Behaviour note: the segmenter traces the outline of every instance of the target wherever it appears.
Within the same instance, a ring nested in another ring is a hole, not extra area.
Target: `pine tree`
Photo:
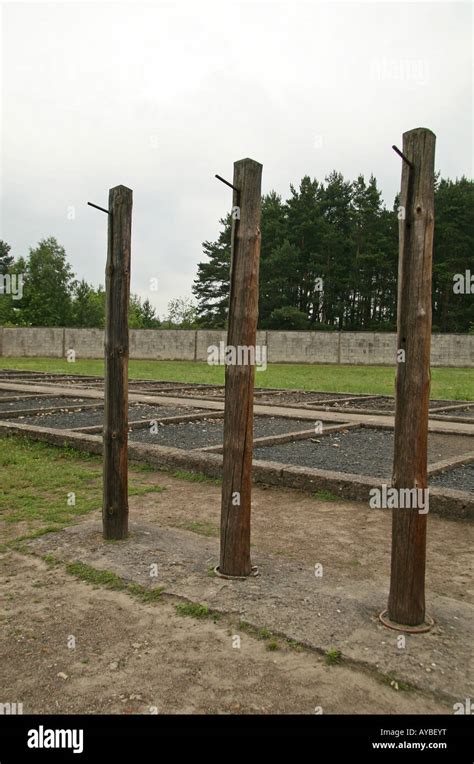
[[[201,262],[198,266],[198,273],[193,285],[192,290],[198,302],[197,315],[197,321],[199,325],[211,328],[222,328],[226,326],[230,285],[230,263],[232,220],[230,212],[226,217],[219,221],[222,229],[216,242],[206,241],[202,244],[205,256],[209,258],[209,262]]]

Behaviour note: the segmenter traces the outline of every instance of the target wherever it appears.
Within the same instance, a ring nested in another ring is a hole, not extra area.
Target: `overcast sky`
[[[192,3],[4,3],[1,7],[2,70],[1,75],[1,238],[9,243],[15,256],[23,255],[42,238],[54,235],[65,248],[76,275],[97,285],[104,282],[107,216],[86,206],[87,200],[106,207],[109,188],[122,183],[133,189],[132,291],[150,299],[162,317],[171,298],[189,296],[204,242],[218,237],[218,220],[231,208],[231,191],[213,178],[216,172],[232,181],[233,161],[249,156],[263,164],[263,193],[274,189],[285,198],[305,173],[321,181],[334,168],[348,178],[375,173],[387,204],[391,206],[400,181],[400,162],[390,145],[402,145],[402,132],[419,126],[431,128],[437,135],[436,165],[444,177],[472,176],[473,126],[472,93],[472,5],[464,2],[378,3],[300,3],[209,3],[196,1]],[[158,292],[150,292],[150,279],[158,279]]]

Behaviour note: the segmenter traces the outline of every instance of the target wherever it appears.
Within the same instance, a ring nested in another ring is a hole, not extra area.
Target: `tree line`
[[[259,317],[259,328],[267,329],[395,331],[396,321],[399,217],[403,214],[396,196],[392,210],[386,208],[374,175],[367,182],[362,174],[352,183],[335,170],[321,183],[305,175],[298,187],[290,186],[291,196],[285,201],[273,191],[262,197]],[[474,290],[460,294],[453,291],[453,278],[469,269],[474,248],[474,182],[464,178],[454,181],[437,176],[435,183],[435,228],[433,270],[433,332],[466,332],[474,329]],[[202,327],[223,328],[226,324],[228,300],[232,216],[229,214],[220,221],[221,230],[216,241],[203,243],[204,262],[199,263],[193,291],[198,303],[197,320]],[[474,262],[470,271],[474,276]]]
[[[352,183],[335,170],[322,183],[305,175],[298,187],[290,185],[290,197],[285,202],[274,190],[262,197],[259,328],[267,329],[395,331],[396,327],[399,205],[397,196],[391,209],[386,209],[374,175],[367,182],[362,174]],[[105,318],[105,291],[75,277],[64,248],[50,236],[30,250],[28,256],[15,259],[8,244],[0,240],[0,324],[4,326],[36,326],[103,327]],[[463,177],[454,181],[437,176],[435,183],[435,225],[433,271],[433,332],[474,332],[474,182]],[[131,294],[129,310],[129,328],[222,328],[226,326],[229,294],[232,217],[230,213],[222,219],[217,240],[203,242],[204,261],[200,262],[192,289],[196,302],[188,298],[178,298],[169,302],[167,315],[160,319],[150,300]],[[461,276],[465,291],[452,287],[456,275]],[[472,288],[466,270],[472,274]]]
[[[29,256],[16,259],[10,254],[11,248],[5,241],[0,241],[0,326],[41,326],[90,327],[103,328],[105,324],[105,292],[102,284],[96,288],[84,280],[77,280],[67,259],[65,250],[53,236],[39,242],[37,247],[30,249]],[[169,302],[167,315],[160,320],[149,299],[142,300],[137,294],[131,294],[129,306],[129,328],[187,328],[195,325],[195,307],[189,299],[177,298]]]

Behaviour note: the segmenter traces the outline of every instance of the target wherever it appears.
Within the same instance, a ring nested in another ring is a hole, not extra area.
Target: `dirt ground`
[[[124,592],[93,586],[69,575],[62,564],[50,567],[39,556],[49,543],[60,545],[64,531],[31,542],[29,553],[6,551],[1,560],[3,597],[2,614],[4,622],[0,640],[2,702],[23,702],[25,713],[395,713],[452,713],[452,703],[441,692],[408,689],[358,661],[328,665],[324,656],[314,650],[291,646],[283,640],[272,650],[269,641],[241,631],[233,609],[218,620],[193,618],[177,614],[176,597],[166,594],[158,603],[146,604]],[[311,568],[321,562],[333,588],[344,598],[344,587],[350,585],[362,594],[374,587],[385,588],[389,569],[390,514],[357,503],[322,501],[297,491],[257,487],[253,491],[253,555],[274,563]],[[220,503],[220,486],[184,481],[159,472],[142,476],[148,481],[166,487],[165,492],[130,498],[131,519],[159,529],[178,529],[200,543],[217,543]],[[472,541],[471,527],[465,523],[429,517],[427,598],[441,596],[460,607],[473,599],[468,587]],[[463,681],[469,666],[459,666],[463,656],[452,655],[453,669]],[[118,545],[107,545],[108,560],[119,554]],[[81,528],[99,519],[99,512],[80,521]],[[382,628],[382,639],[395,639],[397,633]],[[449,650],[449,641],[441,635],[438,642]],[[240,637],[240,647],[234,647],[236,634]],[[435,663],[425,671],[438,672]],[[99,549],[103,544],[100,539],[93,542]],[[76,647],[67,646],[73,636]]]

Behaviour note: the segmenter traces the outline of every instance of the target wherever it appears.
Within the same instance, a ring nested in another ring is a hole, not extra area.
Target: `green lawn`
[[[270,364],[266,371],[256,372],[256,387],[268,387],[366,394],[381,394],[392,395],[394,391],[395,368],[382,366],[353,366],[286,364]],[[211,366],[204,362],[168,361],[146,361],[132,360],[129,365],[129,378],[142,378],[190,383],[224,383],[224,367]],[[63,359],[35,358],[4,358],[0,358],[0,366],[4,368],[72,374],[103,375],[103,364],[101,360],[85,359],[70,363]],[[473,370],[468,368],[433,368],[432,373],[431,398],[474,400]]]
[[[61,529],[94,510],[100,513],[102,502],[102,460],[100,456],[91,455],[65,447],[61,449],[23,437],[0,437],[0,467],[2,471],[2,480],[0,490],[0,519],[10,530],[7,535],[25,538]],[[163,487],[147,482],[142,466],[130,464],[129,468],[132,474],[129,481],[129,495],[142,495],[146,493],[164,491]]]

